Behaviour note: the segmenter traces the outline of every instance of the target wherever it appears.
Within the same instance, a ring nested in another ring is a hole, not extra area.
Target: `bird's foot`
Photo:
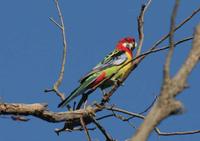
[[[87,99],[84,103],[83,108],[85,110],[87,106]]]
[[[122,80],[123,79],[118,79],[115,81],[115,85],[118,86],[124,86],[124,84]]]

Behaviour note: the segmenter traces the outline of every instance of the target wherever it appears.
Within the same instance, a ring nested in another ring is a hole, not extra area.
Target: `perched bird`
[[[134,58],[132,52],[136,45],[135,39],[131,37],[127,37],[122,39],[117,43],[116,47],[113,52],[112,52],[108,55],[98,64],[88,73],[80,80],[80,85],[63,101],[58,105],[58,107],[62,107],[66,106],[69,102],[78,96],[89,92],[93,92],[96,88],[100,88],[103,92],[106,88],[108,88],[112,86],[121,80],[125,77],[127,73],[129,73],[131,69],[133,64],[131,63],[125,64]]]

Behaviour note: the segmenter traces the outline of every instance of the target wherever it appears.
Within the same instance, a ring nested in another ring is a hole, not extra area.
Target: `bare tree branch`
[[[62,30],[63,29],[61,25],[55,21],[52,17],[49,17],[50,20],[57,26]]]
[[[135,117],[144,120],[146,116],[140,115],[142,114],[135,113],[122,109],[112,106],[108,106],[98,107],[100,106],[94,107],[89,107],[85,109],[75,110],[77,111],[61,112],[57,112],[57,113],[49,111],[46,104],[34,103],[36,104],[27,104],[7,103],[1,103],[0,106],[0,115],[9,115],[18,116],[20,119],[16,121],[24,121],[22,120],[21,120],[21,116],[33,116],[37,118],[39,118],[48,122],[54,122],[52,123],[59,122],[65,122],[65,126],[61,129],[55,129],[55,132],[59,135],[60,132],[66,131],[70,132],[75,131],[81,131],[85,130],[82,128],[83,124],[81,120],[84,120],[84,125],[94,122],[92,118],[91,120],[91,115],[102,110],[103,109],[105,109],[112,112],[113,113],[111,114],[103,116],[99,118],[95,119],[96,121],[111,117],[115,117],[123,121],[128,121],[131,126],[135,128],[129,121],[129,120],[134,118]],[[200,133],[200,130],[187,131],[179,132],[161,132],[159,128],[155,127],[154,129],[157,134],[163,136],[184,135],[199,133]],[[106,138],[112,139],[111,137],[99,123],[96,124],[102,128],[99,130],[104,130],[106,135],[104,136],[108,136]],[[130,118],[125,118],[120,115],[116,115],[116,113],[112,114],[116,112],[124,114],[130,116]],[[87,130],[94,130],[97,128],[87,128]],[[26,118],[22,118],[25,119],[27,122]]]
[[[132,141],[139,141],[137,140],[143,141],[147,140],[148,137],[152,130],[164,119],[169,116],[173,114],[175,114],[181,110],[182,106],[181,102],[177,101],[174,97],[184,90],[186,85],[186,81],[189,75],[194,67],[198,62],[200,58],[200,24],[196,29],[195,36],[194,34],[193,46],[185,62],[176,75],[166,83],[166,81],[164,81],[160,94],[160,97],[158,98],[158,102],[154,105],[142,124],[132,139]]]
[[[181,135],[187,135],[200,133],[200,130],[184,131],[182,132],[162,132],[157,128],[155,128],[156,133],[159,135],[164,136],[168,136]]]
[[[166,58],[166,62],[164,68],[164,81],[166,81],[166,82],[170,80],[170,65],[172,57],[174,50],[174,32],[175,24],[175,20],[177,13],[179,5],[179,0],[176,0],[175,6],[174,6],[171,18],[171,22],[169,36],[169,46],[170,46],[168,54]]]
[[[195,134],[200,133],[200,130],[183,131],[181,132],[165,132],[159,131],[161,130],[157,127],[154,128],[154,129],[157,134],[161,136],[169,136],[180,135],[184,135]],[[143,120],[145,119],[145,116],[144,116],[140,114],[131,112],[126,110],[111,106],[106,106],[105,108],[110,111],[113,111],[121,113],[128,115],[132,117],[136,117]],[[110,116],[106,116],[109,117],[114,115],[112,114],[108,115]],[[127,120],[123,120],[121,121],[125,121]],[[105,116],[104,118],[106,118]]]
[[[60,24],[54,20],[54,19],[50,17],[50,19],[54,24],[58,26],[61,31],[63,42],[63,48],[62,63],[60,72],[59,76],[57,80],[54,84],[53,88],[49,90],[45,90],[45,92],[54,92],[58,95],[56,96],[59,96],[62,101],[66,98],[65,97],[64,94],[59,91],[59,87],[61,84],[64,76],[65,66],[66,61],[67,45],[66,38],[65,27],[62,13],[59,5],[59,1],[58,0],[54,0],[54,2],[56,6],[58,13],[59,18],[60,20]]]
[[[189,21],[197,14],[200,12],[200,7],[198,8],[197,9],[193,11],[193,13],[186,18],[181,22],[174,28],[174,32],[178,30],[179,29]],[[165,35],[155,43],[151,49],[152,50],[156,48],[157,48],[158,44],[159,45],[169,37],[169,33]]]
[[[156,49],[158,45],[159,45],[165,40],[169,37],[169,32],[168,34],[164,36],[153,45],[150,49],[150,50],[140,55],[141,49],[138,49],[137,54],[135,58],[129,62],[128,62],[121,67],[122,68],[126,65],[133,62],[134,64],[132,70],[124,79],[121,83],[123,83],[133,70],[136,69],[140,62],[149,54],[157,52],[163,50],[170,48],[168,47],[167,46],[162,48]],[[192,14],[185,19],[179,24],[174,28],[174,32],[179,29],[185,24],[193,18],[196,14],[200,12],[200,8],[199,8],[195,10],[194,10]],[[109,99],[119,87],[120,86],[120,82],[119,85],[112,86],[114,87],[104,96],[102,100],[102,104],[108,101],[109,101]],[[175,46],[179,44],[192,39],[192,37],[191,37],[180,40],[176,44],[175,42]],[[140,35],[142,33],[143,29],[143,27],[141,31],[139,26],[138,28],[140,33],[139,33],[139,36],[143,37],[145,35]],[[137,48],[141,48],[143,43],[143,38],[142,41],[139,41],[139,47]],[[152,1],[148,1],[147,5],[148,7],[151,2]],[[143,13],[142,11],[146,8],[141,8],[141,12],[139,13]],[[143,26],[143,23],[142,25]]]
[[[93,119],[93,122],[99,129],[106,138],[106,141],[114,141],[112,138],[106,131],[98,122],[95,118],[91,118]]]
[[[54,83],[54,87],[55,89],[59,87],[63,79],[64,73],[65,68],[66,58],[67,45],[66,38],[65,27],[63,17],[59,4],[58,0],[54,0],[55,2],[56,7],[57,9],[61,24],[62,29],[61,32],[62,30],[63,45],[64,46],[63,50],[63,54],[62,65],[59,77],[55,84]]]
[[[139,42],[137,51],[136,56],[140,55],[143,43],[144,37],[144,25],[143,27],[144,23],[144,17],[145,13],[149,6],[151,2],[151,0],[148,0],[147,4],[143,5],[142,5],[141,9],[140,14],[137,20],[138,22],[138,28],[139,38]]]
[[[84,130],[87,137],[88,141],[91,141],[91,136],[90,138],[89,132],[86,126],[83,118],[81,116],[80,121],[82,126]]]
[[[56,128],[55,131],[58,136],[60,133],[61,132],[65,132],[63,131],[70,132],[77,131],[81,131],[85,130],[81,127],[76,127],[72,129],[67,128],[61,131],[61,129]],[[91,128],[87,128],[87,130],[93,131],[97,128],[95,127]]]
[[[89,123],[91,122],[90,115],[91,115],[101,109],[89,107],[85,108],[87,109],[82,109],[74,111],[60,112],[53,112],[48,110],[46,104],[34,103],[36,104],[29,104],[11,103],[0,103],[0,115],[19,115],[28,116],[30,115],[39,118],[48,122],[54,122],[52,123],[63,122],[69,122],[70,126],[73,127],[80,126],[80,118],[82,117],[87,125]]]

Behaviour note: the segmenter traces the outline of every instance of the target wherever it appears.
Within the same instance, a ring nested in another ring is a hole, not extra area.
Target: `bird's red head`
[[[131,54],[132,57],[132,52],[133,50],[136,46],[137,45],[134,38],[130,37],[128,37],[121,39],[117,44],[116,49],[120,51],[129,52],[127,53]]]

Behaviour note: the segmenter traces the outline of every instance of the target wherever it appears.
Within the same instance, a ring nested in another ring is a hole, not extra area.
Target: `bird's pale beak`
[[[131,43],[130,49],[133,50],[137,47],[137,43],[135,42],[133,43]]]

